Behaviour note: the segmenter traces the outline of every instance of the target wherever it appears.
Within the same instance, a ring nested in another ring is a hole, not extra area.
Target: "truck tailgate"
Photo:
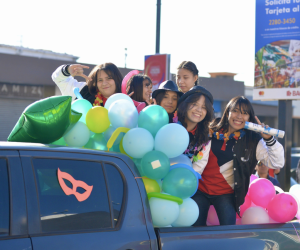
[[[278,224],[250,225],[218,226],[178,228],[173,227],[157,228],[156,232],[160,249],[166,250],[183,249],[205,249],[212,250],[241,249],[245,250],[260,249],[262,250],[269,249],[273,250],[278,249],[300,250],[300,227],[299,221],[294,223]]]

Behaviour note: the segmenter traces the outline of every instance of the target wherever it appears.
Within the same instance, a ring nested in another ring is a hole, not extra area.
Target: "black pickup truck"
[[[219,249],[259,249],[263,250],[270,249],[300,249],[300,227],[299,222],[280,224],[195,227],[177,228],[173,227],[159,228],[153,228],[147,195],[142,181],[136,167],[130,158],[122,154],[41,144],[0,142],[0,249],[18,250],[25,249],[43,250],[78,249],[170,249]]]

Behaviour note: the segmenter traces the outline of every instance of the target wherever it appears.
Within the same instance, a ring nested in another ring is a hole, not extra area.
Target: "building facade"
[[[66,54],[57,53],[43,50],[36,50],[12,46],[0,45],[0,140],[5,141],[25,108],[34,102],[41,99],[56,95],[61,95],[60,91],[52,80],[51,76],[54,70],[61,65],[77,63],[78,57]],[[240,95],[244,95],[252,102],[256,115],[263,121],[271,126],[276,128],[278,123],[278,101],[271,102],[253,101],[252,96],[252,92],[253,88],[245,86],[243,81],[234,81],[234,74],[230,73],[210,73],[211,77],[199,77],[199,82],[198,84],[208,89],[214,97],[214,106],[216,117],[221,116],[229,100],[234,97]],[[299,129],[300,109],[299,101],[293,103],[293,132],[294,136],[293,143],[294,147],[299,147],[300,143],[298,136],[300,133]],[[124,76],[133,69],[123,68],[119,68],[122,75]],[[90,67],[86,72],[88,75],[95,65],[91,64],[83,64]],[[176,81],[174,73],[171,80]],[[77,78],[78,81],[83,81],[84,79]]]

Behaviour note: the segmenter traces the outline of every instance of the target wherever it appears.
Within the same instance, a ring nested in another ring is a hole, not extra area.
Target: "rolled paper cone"
[[[245,122],[245,124],[244,128],[249,130],[259,132],[264,132],[262,133],[266,134],[279,137],[279,138],[283,138],[285,134],[285,131],[280,130],[272,128],[269,127],[269,128],[262,127],[261,125],[252,123],[250,122]]]

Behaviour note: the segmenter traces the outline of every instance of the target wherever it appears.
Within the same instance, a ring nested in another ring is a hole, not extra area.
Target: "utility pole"
[[[127,48],[125,48],[125,67],[126,69],[126,64],[127,52]]]
[[[161,11],[161,0],[157,0],[157,13],[156,30],[156,54],[159,54],[160,52],[160,27]]]
[[[285,166],[280,172],[278,176],[278,180],[280,183],[281,188],[286,192],[288,192],[290,187],[290,180],[291,158],[292,136],[292,110],[293,112],[292,104],[292,100],[279,100],[278,103],[278,117],[281,119],[278,119],[278,129],[285,131],[285,137],[281,139],[281,138],[277,139],[283,145],[285,153],[284,158],[285,156]]]

